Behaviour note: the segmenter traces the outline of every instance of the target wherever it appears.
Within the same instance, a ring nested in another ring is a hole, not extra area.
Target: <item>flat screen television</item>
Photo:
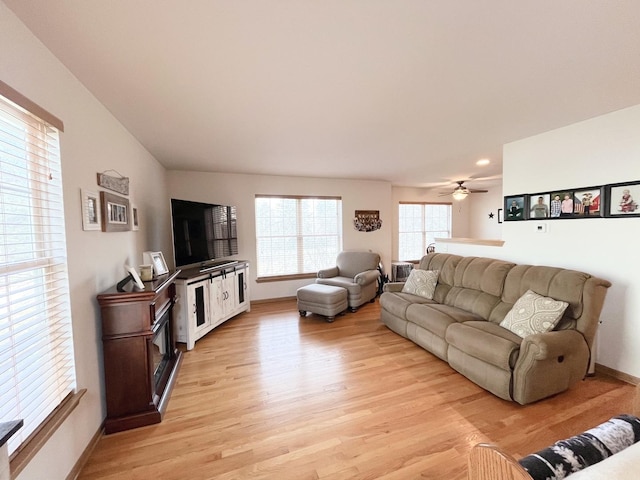
[[[213,261],[223,259],[229,256],[238,254],[237,222],[236,207],[224,205],[203,203],[176,199],[171,199],[171,206],[173,233],[174,257],[176,267],[193,266],[198,265],[205,266]]]

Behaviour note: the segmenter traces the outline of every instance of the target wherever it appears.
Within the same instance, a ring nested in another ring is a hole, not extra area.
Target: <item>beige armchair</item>
[[[380,274],[377,268],[380,262],[380,257],[377,253],[367,252],[353,252],[345,251],[338,254],[336,261],[336,266],[318,271],[316,283],[321,284],[341,287],[346,289],[348,293],[348,306],[353,313],[358,307],[367,302],[374,301],[378,291],[378,279]]]

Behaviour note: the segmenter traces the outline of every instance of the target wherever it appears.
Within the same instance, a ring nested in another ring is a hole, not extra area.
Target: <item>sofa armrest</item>
[[[328,269],[322,269],[317,272],[317,278],[330,278],[338,276],[339,272],[337,265],[336,267],[326,268]]]
[[[584,336],[576,330],[562,330],[527,336],[522,340],[519,357],[513,370],[512,399],[524,405],[564,391],[585,377],[588,367],[590,355],[590,351]]]
[[[527,351],[536,360],[554,359],[565,355],[581,347],[585,342],[583,335],[579,332],[575,330],[562,330],[560,331],[554,331],[530,335],[524,338],[521,347],[521,351]]]
[[[378,280],[380,274],[378,270],[369,270],[364,272],[358,273],[354,278],[354,282],[362,286],[367,285]]]
[[[383,286],[383,292],[401,292],[404,286],[404,282],[388,282],[390,283],[385,283]]]

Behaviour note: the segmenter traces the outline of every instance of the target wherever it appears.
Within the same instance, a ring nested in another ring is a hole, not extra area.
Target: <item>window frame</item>
[[[260,274],[260,263],[259,244],[260,240],[258,223],[259,221],[257,205],[258,199],[267,199],[296,200],[296,216],[297,226],[295,235],[289,235],[289,237],[295,236],[297,244],[297,251],[304,254],[304,247],[301,243],[305,237],[310,237],[310,235],[305,235],[301,232],[302,224],[301,220],[302,216],[302,207],[301,202],[304,200],[329,200],[338,202],[337,209],[336,223],[337,233],[337,250],[335,256],[343,249],[342,196],[300,195],[257,194],[254,199],[254,214],[256,233],[256,283],[293,280],[309,278],[315,278],[317,275],[317,271],[311,272],[294,272],[270,275]],[[303,261],[299,256],[297,260],[298,267],[303,266]]]
[[[448,237],[439,236],[438,238],[451,238],[453,225],[453,202],[428,202],[400,201],[398,204],[398,235],[397,239],[398,245],[397,251],[398,261],[413,262],[419,262],[421,257],[426,254],[426,250],[429,244],[427,241],[428,233],[440,232],[443,230],[427,230],[426,225],[426,207],[429,206],[443,205],[449,207],[449,222]],[[401,237],[403,233],[411,233],[401,231],[401,225],[402,221],[400,208],[404,205],[419,206],[421,207],[421,216],[422,228],[419,230],[422,238],[422,255],[416,259],[407,259],[401,258]]]
[[[18,476],[29,462],[33,458],[76,407],[87,389],[77,390],[76,383],[75,356],[73,346],[73,338],[70,334],[70,346],[73,378],[71,390],[66,395],[17,447],[10,455],[10,468],[13,477]],[[58,134],[64,132],[64,125],[62,121],[5,83],[0,80],[0,96],[14,106],[7,106],[34,119],[41,124],[43,129],[56,129]],[[64,252],[64,267],[67,285],[64,293],[68,308],[68,316],[66,320],[70,330],[72,326],[70,300],[70,291],[68,283],[68,264],[66,254],[66,238],[62,248]],[[36,258],[22,263],[33,266],[38,265],[47,267],[49,257],[45,256],[41,259]],[[3,269],[3,275],[19,269],[15,264],[4,264]],[[47,202],[43,202],[42,198],[38,197],[34,202],[35,208],[43,209]],[[64,218],[59,228],[61,232],[65,233]],[[28,148],[23,151],[30,156],[34,154]],[[59,188],[60,200],[63,194],[61,182]],[[58,152],[57,159],[58,169],[61,162]],[[31,163],[34,159],[27,157]],[[63,216],[65,208],[61,207]],[[33,230],[38,231],[37,224]],[[56,150],[59,152],[59,142]],[[45,297],[51,293],[44,293]]]

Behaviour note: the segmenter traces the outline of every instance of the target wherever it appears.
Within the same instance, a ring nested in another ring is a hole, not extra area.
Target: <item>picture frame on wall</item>
[[[627,182],[614,184],[605,185],[605,197],[607,200],[605,208],[605,216],[611,218],[636,217],[640,216],[640,208],[638,202],[640,199],[640,181]]]
[[[534,220],[545,219],[549,218],[550,214],[550,204],[551,194],[547,192],[545,193],[541,193],[533,194],[529,195],[529,219]]]
[[[528,214],[527,205],[527,196],[523,194],[519,195],[507,196],[504,197],[504,221],[516,221],[528,219],[527,212]]]
[[[102,232],[121,232],[130,230],[130,215],[129,200],[123,197],[101,190],[100,195],[102,211]]]
[[[100,200],[98,194],[95,192],[84,189],[81,189],[82,220],[83,230],[86,231],[97,231],[101,230],[101,221]]]
[[[574,216],[577,218],[598,218],[603,216],[604,208],[604,186],[597,186],[595,187],[591,187],[574,190]]]
[[[553,219],[556,218],[570,218],[574,217],[574,190],[562,190],[560,191],[555,191],[550,193],[550,214],[549,218]]]
[[[139,211],[137,206],[133,205],[131,205],[131,228],[134,232],[139,230]]]

